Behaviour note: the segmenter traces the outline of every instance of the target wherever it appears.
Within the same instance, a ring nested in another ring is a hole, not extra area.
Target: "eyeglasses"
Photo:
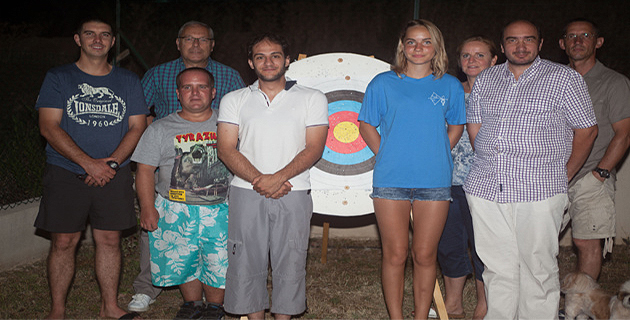
[[[188,37],[179,37],[177,38],[182,39],[185,43],[190,44],[194,43],[195,41],[199,41],[200,44],[206,44],[215,39],[211,38],[204,38],[206,37],[197,38],[190,36],[186,36]]]
[[[597,37],[597,35],[593,33],[579,33],[577,34],[567,34],[563,35],[563,38],[567,40],[574,40],[579,37],[582,40],[586,40],[593,39]]]

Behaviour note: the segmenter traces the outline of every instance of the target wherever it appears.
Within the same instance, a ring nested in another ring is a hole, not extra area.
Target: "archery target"
[[[318,89],[324,93],[328,99],[329,119],[329,129],[324,152],[321,159],[310,169],[314,212],[322,214],[345,216],[353,216],[373,213],[372,201],[369,197],[372,185],[372,171],[374,163],[374,155],[359,134],[359,124],[357,120],[366,87],[374,76],[390,69],[389,64],[371,57],[347,53],[329,53],[310,57],[291,63],[286,77],[295,80],[300,84]]]
[[[371,171],[374,163],[374,155],[369,148],[359,133],[359,124],[357,119],[363,97],[363,92],[352,90],[338,90],[326,93],[328,101],[329,113],[329,129],[325,149],[321,159],[316,163],[315,167],[329,173],[339,175],[354,175]]]

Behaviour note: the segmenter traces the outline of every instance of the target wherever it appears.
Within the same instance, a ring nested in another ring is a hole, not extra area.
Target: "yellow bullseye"
[[[357,126],[351,122],[345,121],[337,124],[333,130],[334,137],[339,141],[345,143],[350,143],[356,140],[359,136],[359,130]]]

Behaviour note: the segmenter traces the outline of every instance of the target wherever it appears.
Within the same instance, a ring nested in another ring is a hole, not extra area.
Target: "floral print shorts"
[[[207,285],[218,288],[225,288],[225,276],[228,264],[227,255],[228,213],[228,207],[227,203],[212,205],[192,205],[168,200],[158,194],[155,202],[155,206],[159,214],[158,228],[153,232],[149,232],[152,281],[154,285],[162,287],[173,286],[187,283],[196,279]]]

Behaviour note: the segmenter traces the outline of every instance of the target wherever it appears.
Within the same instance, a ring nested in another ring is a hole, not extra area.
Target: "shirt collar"
[[[519,79],[523,78],[526,79],[533,73],[538,69],[538,65],[540,64],[542,60],[540,56],[536,56],[535,60],[532,63],[519,77]],[[514,79],[514,75],[509,69],[508,65],[509,61],[507,61],[503,63],[504,73],[505,77],[508,78]]]
[[[286,80],[284,91],[286,91],[290,90],[293,86],[297,84],[297,82],[296,80],[292,80],[287,77]],[[259,80],[256,80],[253,84],[249,86],[249,87],[251,91],[255,91],[259,90]]]
[[[594,77],[598,75],[600,73],[604,66],[597,58],[594,66],[584,75],[585,79],[587,77]]]

